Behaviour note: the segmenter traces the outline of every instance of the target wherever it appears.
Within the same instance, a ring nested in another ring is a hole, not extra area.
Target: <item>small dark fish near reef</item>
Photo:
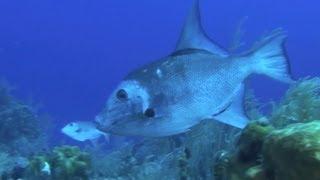
[[[276,31],[265,37],[249,51],[240,55],[232,55],[209,39],[203,30],[200,20],[199,6],[199,2],[196,0],[188,17],[175,51],[168,56],[156,61],[130,73],[120,84],[111,95],[108,100],[104,112],[96,117],[99,129],[107,133],[122,135],[132,135],[152,137],[167,136],[185,132],[203,120],[210,118],[242,129],[247,123],[248,119],[245,115],[243,108],[244,81],[250,74],[262,74],[283,82],[288,83],[293,82],[289,70],[289,64],[285,55],[284,46],[285,34],[281,31]]]

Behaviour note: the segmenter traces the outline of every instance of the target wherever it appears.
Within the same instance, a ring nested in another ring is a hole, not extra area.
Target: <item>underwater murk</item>
[[[211,39],[205,30],[203,14],[201,8],[205,1],[193,0],[179,35],[175,48],[153,61],[136,63],[142,66],[132,66],[130,50],[114,48],[125,46],[125,42],[108,42],[108,49],[126,60],[119,64],[126,70],[121,74],[123,78],[113,78],[112,67],[105,72],[95,66],[98,79],[86,76],[86,68],[77,65],[81,60],[72,62],[67,70],[80,79],[85,75],[84,89],[89,80],[93,90],[98,90],[94,83],[104,81],[106,75],[112,83],[100,103],[94,103],[88,99],[100,96],[94,92],[87,94],[76,83],[65,81],[63,72],[54,72],[58,77],[55,82],[49,79],[41,86],[36,84],[40,78],[32,75],[27,87],[39,87],[32,98],[26,98],[18,84],[39,67],[43,76],[48,78],[55,59],[62,56],[51,54],[58,51],[46,51],[44,47],[31,47],[34,41],[35,46],[44,41],[30,37],[23,41],[14,43],[16,50],[1,44],[0,51],[0,67],[2,79],[0,83],[0,180],[172,180],[320,180],[320,82],[319,71],[312,73],[310,68],[297,75],[290,70],[307,67],[290,61],[291,53],[285,41],[289,36],[285,29],[278,28],[263,34],[248,50],[243,50],[246,46],[242,39],[245,33],[244,27],[250,16],[239,19],[230,48],[224,48]],[[78,18],[70,14],[68,17],[59,16],[65,6],[71,8],[74,4],[45,4],[35,1],[35,7],[13,5],[7,2],[2,6],[23,14],[23,9],[39,7],[56,8],[61,5],[59,11],[54,11],[59,19]],[[34,64],[13,60],[26,58],[15,54],[21,54],[29,58],[37,58],[32,51],[38,48],[44,50],[39,57],[48,57],[48,65],[41,67],[42,63]],[[268,83],[268,79],[273,79],[278,86],[285,86],[283,95],[266,100],[258,95],[265,82],[268,86],[262,94],[282,89]],[[72,96],[71,100],[77,102],[83,99],[87,108],[99,106],[92,114],[83,109],[77,109],[76,105],[68,107],[67,95]],[[81,7],[88,13],[98,12],[99,8],[85,1],[81,1]],[[55,116],[55,112],[64,109],[79,116]],[[95,54],[102,49],[92,50],[94,54],[83,56],[86,62],[99,56]],[[49,97],[44,100],[41,107],[37,102],[42,91]],[[59,28],[46,24],[45,19],[40,16],[41,27]],[[255,79],[250,77],[260,75],[267,77],[254,85]],[[71,49],[78,53],[85,50],[76,45]],[[82,21],[89,22],[83,17],[78,21],[70,21],[76,24]],[[5,39],[9,42],[13,35],[9,33]],[[58,108],[50,109],[58,99]],[[63,50],[65,46],[55,48],[56,44],[49,47]],[[310,43],[310,48],[319,44],[319,42]],[[51,84],[64,87],[66,89],[49,86]],[[35,26],[32,31],[43,32]],[[167,38],[165,34],[161,34],[161,39]],[[52,36],[61,37],[52,31]],[[101,23],[101,19],[90,23]],[[45,33],[36,37],[47,37]],[[69,58],[68,52],[64,52],[65,57]],[[31,20],[21,18],[22,22]],[[122,4],[127,9],[129,4]],[[118,9],[111,9],[114,14]],[[117,64],[113,61],[108,66]],[[89,39],[94,36],[81,37]],[[314,75],[309,77],[307,71]],[[108,28],[112,28],[112,24],[108,24]],[[28,49],[33,53],[27,54]],[[289,1],[295,5],[299,3]],[[16,29],[19,25],[10,28]],[[45,14],[44,10],[38,11]],[[11,74],[16,74],[14,79]]]

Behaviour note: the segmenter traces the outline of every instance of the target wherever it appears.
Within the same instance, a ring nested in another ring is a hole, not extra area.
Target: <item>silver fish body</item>
[[[105,110],[95,119],[99,125],[99,129],[106,132],[123,135],[136,135],[154,137],[172,135],[188,131],[192,127],[204,119],[209,118],[214,118],[222,122],[241,128],[247,123],[242,107],[242,99],[244,86],[243,82],[249,75],[254,73],[263,74],[285,82],[291,82],[287,62],[282,45],[285,37],[282,33],[276,32],[267,37],[255,48],[241,56],[232,56],[209,40],[202,30],[199,18],[198,3],[196,2],[188,19],[175,52],[168,56],[130,73],[120,84],[111,95],[107,102]]]
[[[108,142],[109,136],[109,135],[96,129],[96,125],[92,122],[88,121],[78,121],[76,122],[71,122],[64,126],[61,130],[62,133],[66,135],[75,140],[83,142],[88,140],[93,142],[94,141],[95,141],[102,136],[104,136]]]

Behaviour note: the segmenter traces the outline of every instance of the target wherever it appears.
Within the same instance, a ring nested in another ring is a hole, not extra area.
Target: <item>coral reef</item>
[[[4,146],[11,147],[11,149],[16,151],[18,146],[25,145],[27,144],[26,141],[30,142],[32,144],[42,138],[41,133],[39,122],[37,115],[33,112],[32,108],[18,101],[10,95],[9,88],[0,85],[0,122],[1,126],[0,127],[0,145],[3,149]]]
[[[169,137],[136,139],[116,150],[106,153],[104,147],[98,146],[90,151],[81,151],[79,147],[65,146],[58,147],[46,152],[39,152],[44,144],[39,126],[39,119],[30,107],[14,99],[7,89],[0,89],[0,121],[1,125],[0,130],[0,171],[1,179],[16,179],[20,178],[40,180],[63,179],[67,180],[82,179],[107,179],[111,180],[140,179],[175,179],[186,180],[197,179],[202,180],[206,179],[225,180],[292,180],[307,179],[314,180],[319,179],[320,157],[320,120],[320,104],[320,78],[313,78],[299,81],[291,87],[279,104],[274,106],[272,114],[266,117],[260,112],[261,106],[250,91],[247,95],[245,105],[247,113],[251,119],[258,120],[251,122],[242,130],[237,129],[210,119],[204,121],[186,133]]]
[[[39,137],[40,133],[40,128],[38,127],[37,118],[29,108],[28,106],[14,102],[7,106],[1,111],[0,114],[1,127],[0,128],[0,142],[3,143],[13,142],[13,141],[18,139],[22,137],[24,137],[28,139],[35,139]]]
[[[52,175],[58,179],[70,179],[78,177],[82,179],[84,179],[88,178],[88,171],[90,168],[90,158],[89,154],[81,151],[78,147],[66,146],[64,146],[60,147],[56,147],[53,151],[53,156],[50,160],[52,168]]]
[[[242,132],[236,147],[234,151],[226,151],[218,158],[214,168],[216,180],[224,179],[229,180],[294,180],[307,179],[314,180],[319,179],[320,175],[318,170],[320,167],[320,160],[319,156],[320,152],[320,121],[315,121],[320,119],[320,78],[313,78],[301,80],[292,86],[288,91],[283,99],[279,104],[274,106],[274,109],[270,117],[270,124],[264,121],[250,123]]]
[[[160,179],[183,179],[210,179],[214,178],[212,173],[213,163],[215,160],[215,152],[222,148],[228,149],[232,149],[234,143],[233,140],[236,134],[239,133],[239,130],[214,121],[208,120],[195,127],[188,133],[171,137],[146,139],[139,141],[141,142],[129,144],[125,147],[111,153],[107,155],[103,154],[95,154],[92,159],[94,175],[94,178],[121,179]]]
[[[215,170],[216,180],[222,179],[233,180],[300,180],[302,179],[315,180],[319,179],[320,175],[319,171],[320,165],[320,121],[310,121],[312,122],[300,123],[295,123],[279,130],[275,130],[269,126],[254,124],[248,125],[243,132],[239,141],[238,146],[236,151],[228,154],[224,157],[219,159],[214,169]]]
[[[258,122],[252,122],[243,130],[241,135],[237,143],[237,147],[233,151],[229,152],[225,151],[217,157],[217,162],[214,167],[215,174],[216,180],[221,180],[225,179],[230,180],[239,180],[243,179],[245,180],[249,180],[249,176],[252,176],[252,174],[256,174],[257,171],[262,159],[262,149],[264,141],[268,134],[272,132],[273,128],[271,126]]]
[[[303,79],[298,82],[289,89],[280,104],[274,106],[273,111],[270,118],[271,121],[274,126],[280,128],[292,123],[304,122],[308,122],[308,121],[320,119],[320,78],[316,77],[316,78],[307,79]]]
[[[28,163],[28,156],[32,155],[41,151],[47,147],[46,138],[43,133],[40,127],[39,119],[37,115],[31,107],[17,100],[11,95],[9,86],[5,83],[0,80],[0,149],[0,173],[1,179],[7,179],[11,178],[16,179],[20,178],[24,174],[24,170]]]
[[[262,145],[266,136],[274,129],[272,126],[258,122],[256,121],[249,124],[246,127],[242,132],[238,142],[237,151],[237,155],[240,161],[243,162],[248,162],[253,161],[259,158],[262,147]]]
[[[302,124],[304,123],[293,124],[283,129],[274,131],[266,138],[263,148],[264,164],[266,171],[272,179],[295,180],[306,179],[310,180],[314,180],[319,179],[320,175],[320,170],[319,172],[320,164],[320,121],[313,121],[308,123]]]
[[[253,90],[249,89],[246,91],[244,105],[246,114],[249,118],[249,119],[253,120],[257,120],[264,119],[265,118],[262,112],[262,105],[255,96]]]
[[[60,146],[62,147],[57,147],[53,149],[52,153],[46,155],[36,156],[31,160],[28,169],[27,177],[35,179],[41,179],[45,178],[50,179],[61,179],[65,180],[82,179],[82,180],[89,179],[89,175],[91,167],[91,161],[90,156],[88,153],[81,151],[78,147],[68,146]]]
[[[48,169],[44,171],[47,165],[49,160],[47,160],[49,159],[45,156],[38,155],[33,157],[32,158],[29,162],[29,164],[27,168],[26,176],[28,177],[32,177],[34,179],[49,179],[51,174],[51,167]]]
[[[24,168],[28,165],[28,161],[27,159],[20,156],[15,155],[11,155],[5,152],[0,152],[0,179],[8,179],[12,178],[13,179],[17,179],[23,177]]]

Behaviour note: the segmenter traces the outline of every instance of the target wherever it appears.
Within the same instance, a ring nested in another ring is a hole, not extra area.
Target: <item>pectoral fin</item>
[[[230,105],[231,106],[227,106],[226,109],[219,114],[214,115],[213,118],[219,121],[232,126],[243,129],[247,124],[249,120],[245,113],[244,106],[243,102],[245,93],[245,86],[243,85],[242,84],[238,91]]]

